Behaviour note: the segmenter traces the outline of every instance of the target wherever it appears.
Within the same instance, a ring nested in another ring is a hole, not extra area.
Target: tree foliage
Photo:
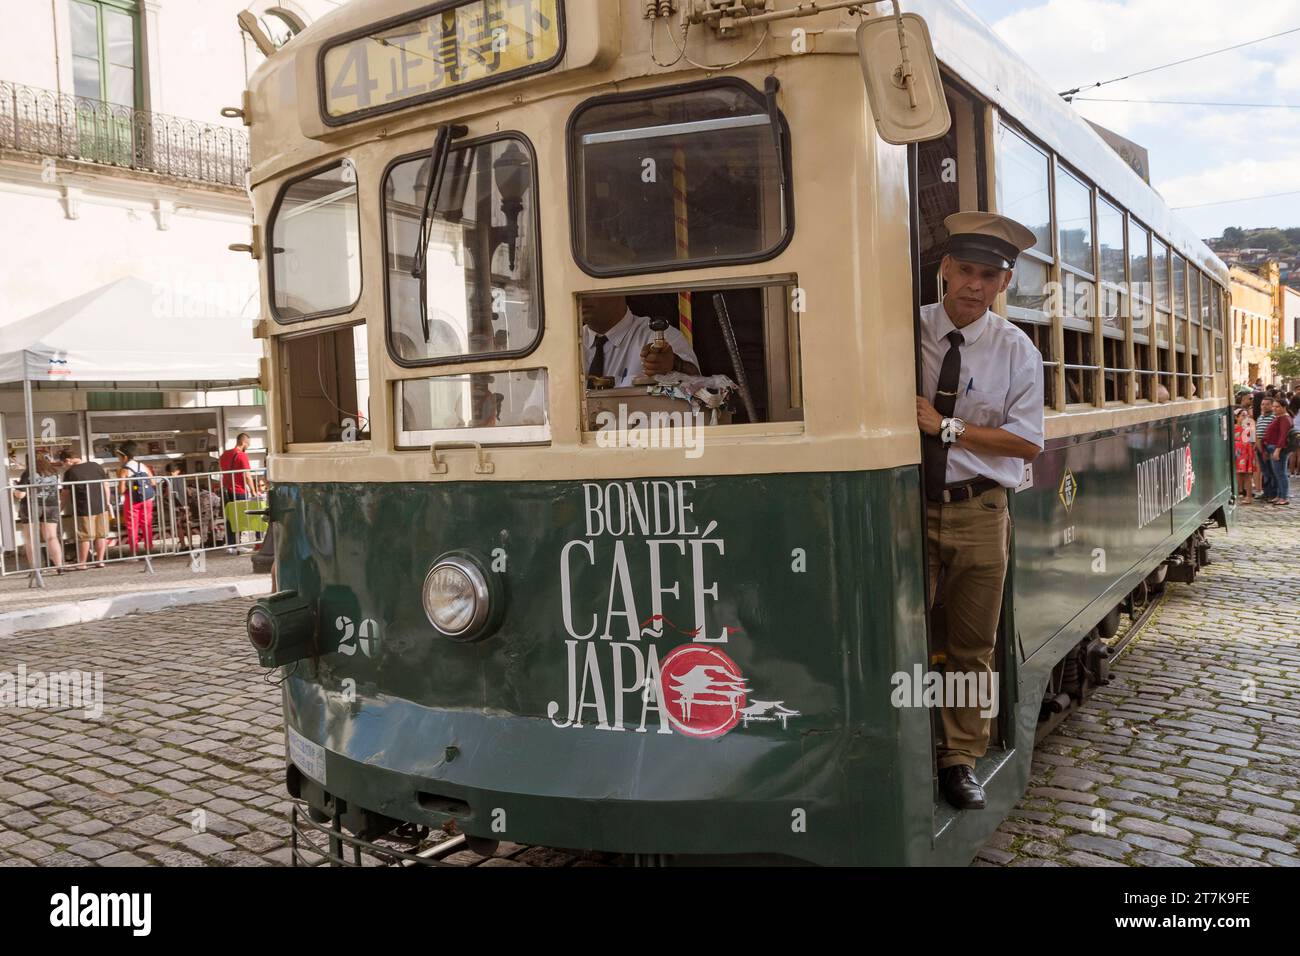
[[[1295,346],[1288,348],[1284,346],[1278,346],[1271,351],[1270,356],[1274,364],[1275,372],[1275,379],[1292,381],[1300,379],[1300,346]]]

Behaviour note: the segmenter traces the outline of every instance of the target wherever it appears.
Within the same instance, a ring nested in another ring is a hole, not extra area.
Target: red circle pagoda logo
[[[676,648],[665,657],[661,664],[661,685],[664,699],[662,704],[675,730],[699,738],[714,738],[727,733],[739,722],[746,705],[746,682],[739,668],[728,656],[718,649],[693,643]]]

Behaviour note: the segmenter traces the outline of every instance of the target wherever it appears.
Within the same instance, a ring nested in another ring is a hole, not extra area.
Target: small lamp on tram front
[[[248,638],[258,654],[260,663],[266,668],[275,668],[316,654],[316,616],[311,603],[294,591],[281,591],[267,596],[257,601],[248,613],[246,621]]]

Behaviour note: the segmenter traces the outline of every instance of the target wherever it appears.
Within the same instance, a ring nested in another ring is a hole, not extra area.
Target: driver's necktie
[[[965,338],[960,332],[954,331],[947,336],[950,347],[943,360],[933,404],[942,419],[953,417],[960,382],[961,358],[960,348]],[[941,500],[946,483],[946,465],[950,446],[944,443],[941,436],[922,435],[923,457],[925,468],[925,484],[927,497],[931,500]]]
[[[605,335],[597,334],[594,339],[595,351],[588,370],[589,375],[604,377],[606,360],[605,351],[605,346],[608,340]]]

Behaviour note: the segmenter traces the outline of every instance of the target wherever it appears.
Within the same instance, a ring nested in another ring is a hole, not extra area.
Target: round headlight
[[[472,562],[462,557],[453,556],[439,560],[426,577],[423,590],[423,606],[430,623],[444,636],[460,640],[468,640],[477,636],[487,621],[489,614],[489,596],[487,582],[481,570]]]

